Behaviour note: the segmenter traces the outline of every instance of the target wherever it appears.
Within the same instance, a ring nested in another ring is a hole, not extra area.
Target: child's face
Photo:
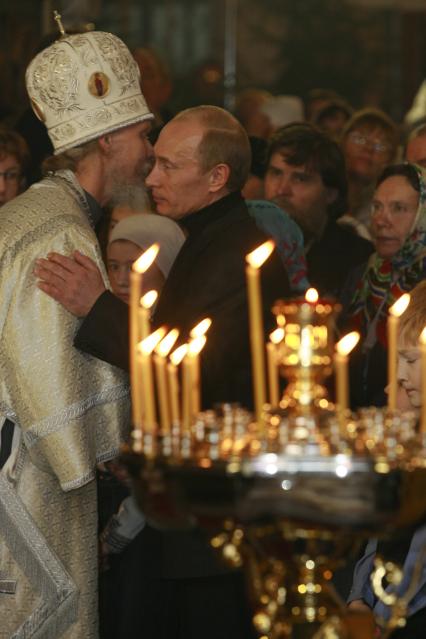
[[[116,240],[108,245],[107,250],[107,269],[113,293],[128,304],[130,293],[129,284],[131,268],[134,261],[140,256],[143,251],[139,246],[128,240]],[[160,292],[164,283],[165,279],[155,261],[143,276],[141,294],[153,289]]]
[[[398,382],[405,390],[412,408],[417,409],[421,407],[421,355],[419,347],[411,342],[408,342],[402,338],[398,344]]]

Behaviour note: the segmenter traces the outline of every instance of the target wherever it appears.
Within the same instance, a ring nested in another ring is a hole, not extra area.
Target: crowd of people
[[[151,314],[152,330],[164,324],[178,328],[184,338],[198,321],[209,315],[213,321],[202,360],[202,407],[206,410],[223,401],[253,407],[244,255],[272,237],[277,249],[261,270],[265,332],[273,325],[270,309],[276,299],[303,295],[309,286],[343,303],[338,333],[356,328],[362,337],[350,363],[351,408],[386,404],[387,309],[404,293],[413,291],[413,303],[402,317],[398,374],[401,408],[421,409],[418,336],[426,320],[426,294],[423,277],[426,266],[426,127],[421,121],[408,132],[377,108],[353,109],[342,96],[330,90],[314,90],[305,106],[300,99],[252,89],[240,93],[234,115],[218,106],[197,105],[172,116],[166,108],[172,85],[153,53],[140,48],[132,55],[120,38],[94,30],[53,40],[36,55],[25,74],[32,110],[43,123],[46,145],[31,135],[41,124],[0,129],[0,522],[0,638],[122,639],[135,636],[163,639],[247,639],[255,636],[242,572],[228,570],[213,553],[200,531],[163,531],[152,526],[134,504],[127,481],[115,461],[130,432],[128,303],[130,269],[140,254],[156,241],[161,248],[144,281],[144,292],[155,288],[159,295]],[[371,539],[355,570],[350,608],[384,615],[367,582],[378,543]],[[406,634],[399,630],[398,637],[420,638],[426,607],[426,582],[422,580],[410,606]],[[405,544],[400,563],[411,565],[425,534],[422,527]]]

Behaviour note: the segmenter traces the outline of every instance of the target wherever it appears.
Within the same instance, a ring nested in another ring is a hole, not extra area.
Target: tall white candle
[[[142,337],[140,333],[139,314],[139,303],[142,287],[142,279],[143,275],[155,260],[159,250],[158,244],[154,244],[146,251],[133,263],[130,275],[130,297],[129,320],[129,352],[130,374],[133,425],[138,428],[142,427],[143,412],[142,403],[142,393],[141,386],[142,382],[139,374],[140,370],[137,365],[137,354],[138,344]]]
[[[166,368],[166,358],[172,348],[178,337],[179,333],[178,329],[172,329],[164,338],[155,349],[154,361],[154,365],[160,415],[160,419],[162,434],[169,434],[171,429],[171,417]]]
[[[263,407],[266,401],[266,390],[264,346],[263,312],[259,274],[259,270],[263,263],[268,259],[275,247],[274,241],[269,240],[246,256],[247,265],[246,270],[248,293],[249,318],[253,384],[254,400],[256,420],[258,424],[262,424],[262,415]]]
[[[349,404],[348,364],[348,356],[359,341],[360,335],[358,332],[354,331],[344,336],[336,345],[336,352],[334,358],[336,381],[336,406],[340,424],[345,434],[345,423],[344,416]]]
[[[421,407],[420,430],[421,434],[426,435],[426,326],[422,332],[419,340],[420,344],[421,356]]]
[[[410,299],[410,295],[407,293],[401,296],[389,309],[389,313],[387,325],[388,341],[388,407],[391,411],[396,409],[397,391],[397,362],[398,358],[397,351],[397,347],[399,323],[399,318],[409,305]]]

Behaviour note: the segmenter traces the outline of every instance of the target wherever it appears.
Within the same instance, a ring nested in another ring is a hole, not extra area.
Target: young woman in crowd
[[[390,610],[375,597],[370,580],[376,553],[403,566],[404,577],[402,583],[395,589],[398,595],[403,596],[409,586],[414,571],[419,561],[424,562],[417,586],[408,604],[408,618],[406,626],[392,635],[393,639],[423,639],[426,625],[426,558],[422,553],[426,551],[426,525],[422,525],[412,534],[392,540],[379,541],[375,538],[369,541],[364,554],[355,567],[353,584],[349,598],[351,609],[367,612],[372,611],[375,617],[389,619]],[[398,345],[398,380],[400,387],[398,398],[399,408],[403,410],[407,407],[419,415],[423,399],[421,395],[421,355],[419,347],[419,336],[426,324],[426,281],[423,281],[412,290],[410,304],[401,318]],[[386,589],[389,593],[393,588],[388,585]]]

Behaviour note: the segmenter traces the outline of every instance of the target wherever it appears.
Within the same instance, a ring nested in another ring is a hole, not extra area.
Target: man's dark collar
[[[87,191],[83,189],[86,198],[90,213],[92,223],[95,228],[98,223],[103,216],[103,212],[102,208],[96,199]]]
[[[190,235],[198,232],[203,229],[206,225],[226,215],[229,211],[229,209],[244,201],[240,191],[236,191],[229,194],[196,212],[189,215],[179,220],[182,226],[187,230]]]

